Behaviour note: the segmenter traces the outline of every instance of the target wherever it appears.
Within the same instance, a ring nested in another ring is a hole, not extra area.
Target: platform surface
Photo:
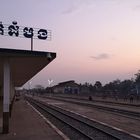
[[[20,100],[15,102],[13,107],[12,116],[10,120],[10,127],[9,134],[0,134],[0,140],[63,140],[63,138],[44,120],[42,118],[37,112],[35,112],[31,106],[27,104],[27,103],[24,99],[20,99]]]

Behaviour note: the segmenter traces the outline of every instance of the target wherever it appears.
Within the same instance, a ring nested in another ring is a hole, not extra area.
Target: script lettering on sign
[[[3,35],[4,35],[4,27],[1,21],[0,24],[0,34]]]
[[[23,30],[24,34],[23,32],[23,35],[28,38],[32,38],[34,34],[33,33],[33,28],[31,28],[25,27]]]
[[[8,28],[9,31],[8,32],[9,35],[12,36],[13,36],[14,33],[16,35],[14,36],[19,36],[19,32],[18,29],[19,31],[19,26],[17,26],[17,21],[16,23],[15,21],[11,23],[14,25],[10,25]]]
[[[47,39],[47,30],[43,29],[40,29],[38,32],[38,38],[41,39]]]
[[[21,37],[30,38],[44,40],[51,40],[51,30],[41,29],[29,27],[18,26],[16,21],[13,21],[11,25],[5,24],[4,25],[1,21],[0,24],[0,35],[10,36]]]

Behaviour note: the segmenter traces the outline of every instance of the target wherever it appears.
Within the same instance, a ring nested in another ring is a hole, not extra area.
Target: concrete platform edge
[[[63,133],[55,126],[48,120],[45,118],[47,117],[45,117],[36,109],[27,101],[26,100],[27,104],[28,105],[37,113],[44,119],[44,121],[52,127],[64,140],[71,140]]]

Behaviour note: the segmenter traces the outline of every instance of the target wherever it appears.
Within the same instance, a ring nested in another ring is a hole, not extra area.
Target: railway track
[[[67,99],[55,97],[46,97],[48,98],[56,100],[58,100],[62,101],[76,104],[81,105],[87,106],[102,110],[102,111],[107,112],[105,111],[110,112],[114,114],[118,114],[117,115],[129,118],[136,120],[139,120],[140,122],[140,112],[126,110],[124,109],[120,109],[116,107],[114,108],[115,107],[110,107],[102,105],[98,105],[94,103],[86,101],[82,101],[71,99]]]
[[[35,100],[31,98],[26,98],[27,101],[31,104],[39,111],[45,116],[53,123],[64,133],[72,140],[78,140],[76,139],[85,140],[139,140],[139,138],[135,137],[121,131],[119,131],[104,125],[86,118],[74,113],[70,112],[58,107],[50,105],[51,104],[46,104],[40,101]]]
[[[124,106],[129,107],[134,107],[139,108],[140,106],[140,104],[124,103],[120,102],[107,101],[103,100],[97,100],[93,98],[92,101],[92,102],[101,103],[109,105],[117,105],[122,106],[126,107]],[[66,98],[71,99],[77,99],[83,101],[89,101],[88,97],[86,98],[79,97],[75,97],[67,96],[69,97],[65,96],[54,96],[56,97],[60,97],[66,99]]]

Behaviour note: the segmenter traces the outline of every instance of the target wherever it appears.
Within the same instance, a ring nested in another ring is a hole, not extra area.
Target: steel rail
[[[52,109],[51,110],[53,109],[53,112],[55,109],[55,112],[58,112],[64,115],[65,116],[70,117],[70,118],[80,122],[81,123],[85,124],[83,125],[88,125],[90,127],[95,127],[93,128],[103,133],[108,136],[109,136],[113,137],[110,139],[123,140],[124,140],[124,137],[128,139],[126,140],[132,140],[130,139],[134,140],[138,140],[138,139],[127,134],[122,133],[118,132],[118,134],[116,134],[115,133],[117,131],[115,129],[115,132],[114,131],[115,136],[110,133],[109,131],[107,132],[104,130],[98,127],[96,127],[92,125],[90,124],[92,124],[91,120],[88,122],[83,121],[86,119],[84,118],[85,119],[81,119],[83,118],[77,115],[76,117],[76,113],[74,116],[74,114],[70,115],[71,113],[70,114],[66,111],[63,109],[57,108],[51,105],[47,105],[47,109],[48,107]],[[43,109],[46,108],[46,104],[43,103],[39,101],[36,101],[32,99],[31,99],[27,101],[31,101],[35,103],[33,104],[38,104],[39,107],[41,105]],[[68,123],[69,126],[71,127],[80,133],[85,136],[87,136],[87,134],[84,134],[84,132],[76,128],[72,125],[62,119],[60,120],[64,122],[64,123]],[[55,118],[57,115],[59,116],[58,114],[54,113],[56,114],[52,114],[52,111],[51,113]],[[88,134],[88,139],[95,139],[93,138],[89,135]],[[111,130],[112,128],[110,130],[112,131],[114,130]],[[61,118],[57,118],[59,119]],[[46,112],[46,109],[45,110]],[[95,126],[95,123],[94,124]],[[123,136],[124,135],[126,136]]]
[[[139,108],[140,106],[140,104],[124,103],[122,102],[115,102],[111,101],[99,100],[93,98],[92,101],[89,102],[91,102],[104,103],[108,105],[121,105],[125,107],[126,106],[130,107],[134,107]],[[74,97],[67,96],[69,97],[61,96],[56,95],[58,96],[55,95],[54,97],[59,97],[57,98],[61,97],[60,98],[68,99],[72,99],[84,101],[89,101],[88,97],[86,98],[78,97],[80,98]]]
[[[35,101],[28,100],[32,105],[36,105],[38,109],[39,108],[42,110],[44,110],[44,112],[48,112],[50,114],[51,114],[52,117],[56,118],[60,121],[67,125],[75,131],[77,132],[75,133],[80,133],[78,134],[82,135],[82,137],[86,140],[95,140],[95,139],[84,133],[84,132],[70,124],[70,123],[55,115],[50,111],[49,111],[45,108],[40,106],[42,104],[38,105],[40,104],[33,102]]]
[[[105,111],[108,111],[113,113],[118,114],[121,116],[133,119],[138,120],[140,121],[140,112],[131,111],[123,109],[121,109],[110,107],[105,106],[101,105],[94,104],[90,102],[91,103],[87,102],[79,101],[69,99],[65,99],[53,97],[46,97],[50,99],[58,100],[62,101],[76,104],[81,105],[82,105],[86,106],[91,107]]]
[[[45,111],[49,112],[54,118],[55,117],[61,121],[69,126],[77,132],[75,133],[79,132],[78,133],[82,134],[83,137],[85,137],[84,140],[85,138],[91,140],[101,139],[101,137],[100,139],[101,135],[103,135],[102,139],[112,140],[120,140],[120,139],[108,133],[103,131],[103,130],[98,129],[94,127],[89,124],[69,115],[70,114],[66,114],[59,110],[56,110],[58,109],[49,105],[47,105],[47,106],[40,102],[33,100],[35,101],[31,100],[33,101],[30,100],[32,103],[37,105],[37,106]],[[86,128],[89,129],[88,127],[91,127],[89,128],[93,130],[89,133],[90,132],[85,132],[87,131]],[[92,137],[91,133],[93,132],[96,131],[96,132]],[[76,125],[77,122],[80,125]],[[67,117],[68,119],[64,118]],[[71,120],[68,120],[69,118]],[[71,122],[74,121],[74,123]],[[84,126],[84,127],[82,126],[83,124]],[[99,134],[99,135],[97,134],[98,132]],[[54,113],[52,112],[55,111]],[[81,128],[83,127],[84,129]],[[49,107],[49,111],[48,110]]]

